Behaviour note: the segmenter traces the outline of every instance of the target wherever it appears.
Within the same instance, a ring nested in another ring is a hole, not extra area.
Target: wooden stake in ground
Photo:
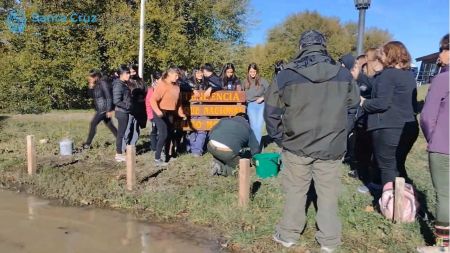
[[[36,167],[37,169],[36,162],[36,156],[35,139],[34,135],[28,135],[27,138],[27,156],[28,170],[28,174],[30,175],[34,175],[36,172]]]
[[[239,166],[239,201],[238,203],[240,207],[245,207],[248,205],[250,194],[250,160],[248,159],[240,159]]]
[[[126,159],[127,171],[127,190],[131,191],[134,189],[136,182],[136,176],[135,172],[136,162],[136,149],[134,145],[127,145]]]
[[[395,181],[394,200],[394,221],[397,222],[401,222],[402,218],[403,210],[404,190],[405,186],[405,179],[401,177],[396,177]]]

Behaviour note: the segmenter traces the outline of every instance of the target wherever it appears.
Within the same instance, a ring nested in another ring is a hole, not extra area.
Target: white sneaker
[[[419,247],[417,248],[417,252],[422,253],[448,253],[450,248],[446,247],[430,246],[427,246],[423,247]]]
[[[370,192],[369,188],[367,186],[363,185],[362,185],[357,188],[358,192],[365,194]]]
[[[126,160],[126,159],[125,155],[121,154],[116,154],[115,156],[115,160],[118,162],[125,162]]]
[[[332,253],[336,251],[336,248],[329,247],[323,246],[321,247],[321,251],[319,252],[324,253]]]
[[[281,237],[279,233],[275,233],[273,236],[273,240],[278,243],[279,243],[283,246],[287,248],[289,248],[296,245],[296,242],[286,241],[283,239]]]

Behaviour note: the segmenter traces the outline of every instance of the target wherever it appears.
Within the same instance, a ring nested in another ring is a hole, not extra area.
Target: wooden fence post
[[[136,176],[135,172],[136,162],[136,150],[134,145],[127,145],[126,159],[127,171],[127,190],[131,191],[134,189],[136,182]]]
[[[397,222],[401,222],[402,218],[403,210],[404,190],[405,186],[405,179],[401,177],[396,177],[395,181],[394,192],[394,221]]]
[[[30,175],[34,175],[36,172],[36,156],[35,139],[34,135],[28,135],[26,139],[27,139],[27,154],[28,174]]]
[[[239,164],[239,201],[238,203],[240,207],[245,207],[248,205],[250,194],[250,160],[248,159],[240,159]]]

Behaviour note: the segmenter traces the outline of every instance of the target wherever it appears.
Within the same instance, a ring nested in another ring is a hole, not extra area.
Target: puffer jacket
[[[109,82],[108,79],[104,78],[99,80],[93,89],[88,89],[88,94],[94,101],[95,108],[98,113],[102,113],[109,112],[113,110],[113,104],[112,100],[111,87]]]
[[[115,106],[115,110],[121,112],[130,113],[132,109],[132,106],[131,91],[125,82],[124,82],[119,79],[115,79],[113,82],[113,103]]]

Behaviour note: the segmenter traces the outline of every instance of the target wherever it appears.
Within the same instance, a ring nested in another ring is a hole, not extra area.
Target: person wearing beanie
[[[296,58],[277,74],[274,84],[269,87],[265,97],[266,104],[264,113],[268,134],[282,149],[282,159],[284,168],[280,173],[280,180],[286,196],[283,214],[276,228],[273,240],[288,248],[296,244],[298,239],[306,224],[306,218],[305,211],[306,207],[307,193],[313,180],[317,196],[317,228],[316,239],[320,243],[322,252],[334,252],[341,243],[341,224],[338,214],[338,200],[340,189],[340,160],[343,156],[346,148],[347,124],[347,110],[359,104],[359,90],[349,70],[334,61],[327,51],[325,37],[318,31],[312,30],[302,33],[300,41],[300,52]]]

